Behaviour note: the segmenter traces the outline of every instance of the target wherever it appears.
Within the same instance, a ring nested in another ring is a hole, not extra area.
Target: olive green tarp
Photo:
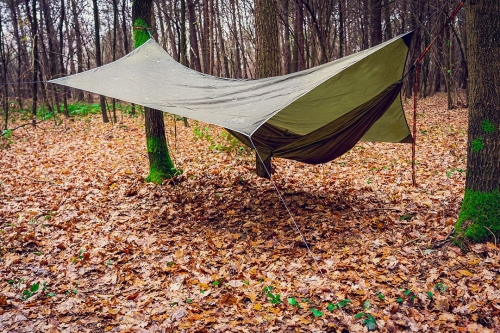
[[[286,75],[255,80],[229,79],[211,76],[186,68],[173,59],[152,39],[121,59],[106,65],[74,75],[56,79],[49,82],[84,90],[224,127],[246,144],[256,149],[263,160],[268,160],[273,156],[291,159],[314,164],[328,162],[348,151],[360,140],[375,142],[411,142],[412,138],[404,114],[400,99],[401,82],[411,36],[410,32],[371,48],[310,69]]]

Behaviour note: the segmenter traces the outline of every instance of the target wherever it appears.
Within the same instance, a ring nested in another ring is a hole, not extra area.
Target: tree
[[[460,241],[466,238],[474,242],[483,242],[500,235],[500,86],[500,23],[500,2],[496,0],[472,0],[467,2],[467,54],[469,78],[469,118],[467,160],[467,172],[464,199],[462,203],[461,210],[456,226],[456,239]]]
[[[95,33],[96,60],[96,64],[99,68],[102,64],[101,49],[100,41],[99,22],[99,14],[97,0],[93,0],[93,11],[94,15]],[[107,114],[105,97],[102,95],[100,95],[100,103],[102,116],[105,123],[110,122]]]
[[[277,21],[276,4],[276,0],[255,0],[255,18],[256,40],[256,69],[255,78],[263,78],[271,76],[276,76],[280,74],[280,53],[278,48],[279,42],[278,37],[279,35]],[[271,168],[271,155],[265,158],[256,151],[256,168],[257,174],[261,177],[270,178]]]
[[[8,98],[7,75],[7,58],[5,50],[5,46],[3,34],[2,18],[0,15],[0,59],[2,67],[2,71],[3,91],[2,106],[4,110],[5,116],[5,122],[4,129],[7,130],[8,128],[8,121],[9,111]]]
[[[166,141],[163,114],[161,111],[149,108],[145,108],[145,125],[147,145],[148,156],[150,164],[150,172],[146,179],[147,182],[152,182],[160,185],[163,179],[169,179],[181,173],[181,171],[175,168],[169,154],[168,147]],[[134,45],[136,48],[140,46],[150,39],[149,30],[151,26],[152,16],[152,0],[134,0],[132,6],[132,14],[134,41]]]

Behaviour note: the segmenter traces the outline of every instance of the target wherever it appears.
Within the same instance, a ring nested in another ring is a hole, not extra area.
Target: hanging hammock
[[[328,162],[350,150],[359,140],[375,142],[413,142],[401,104],[400,91],[411,35],[411,31],[371,48],[313,68],[286,75],[255,80],[229,79],[211,76],[190,69],[180,64],[172,58],[152,39],[119,60],[88,71],[50,81],[57,84],[84,90],[224,127],[246,144],[256,149],[263,160],[268,160],[273,156],[314,164]]]

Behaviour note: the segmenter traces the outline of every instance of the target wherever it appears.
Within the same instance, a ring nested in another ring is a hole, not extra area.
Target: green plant
[[[323,312],[320,311],[320,310],[313,308],[309,310],[311,311],[310,312],[315,316],[313,317],[319,317],[323,316]]]
[[[336,303],[329,303],[327,307],[327,308],[329,311],[333,311],[336,309],[340,309],[343,307],[347,306],[351,301],[348,299],[343,299],[345,300],[341,300]]]
[[[280,304],[281,302],[280,294],[273,294],[273,287],[271,286],[267,286],[263,288],[263,292],[268,298],[271,304]]]
[[[377,329],[377,326],[375,318],[369,313],[361,312],[359,313],[358,313],[353,317],[356,319],[364,319],[362,323],[362,324],[366,326],[369,331],[372,331]]]
[[[289,297],[288,299],[287,297],[287,302],[292,306],[296,306],[297,308],[301,308],[300,304],[299,304],[295,298],[291,297]]]
[[[446,291],[448,288],[447,286],[442,283],[437,283],[434,288],[434,290],[438,291],[442,293]]]
[[[0,148],[6,148],[10,146],[13,142],[11,139],[12,135],[12,130],[10,129],[6,129],[2,130],[2,133],[0,137]]]
[[[80,260],[84,259],[84,251],[82,248],[79,252],[78,256],[77,257],[72,259],[73,264],[75,264]]]
[[[39,283],[35,283],[37,284],[32,284],[29,289],[23,291],[21,298],[23,301],[28,299],[33,296],[36,292],[38,292],[40,286]]]
[[[446,172],[446,175],[449,179],[453,173],[456,172],[465,173],[466,170],[458,168],[454,168],[450,169],[450,170]]]

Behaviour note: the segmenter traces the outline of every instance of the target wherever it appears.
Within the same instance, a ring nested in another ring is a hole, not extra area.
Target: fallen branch
[[[402,212],[402,211],[398,209],[388,208],[372,208],[374,209],[362,210],[353,211],[342,214],[343,216],[348,215],[355,213],[362,213],[374,211],[381,210],[386,210],[391,211]]]
[[[46,183],[56,186],[63,187],[62,185],[55,183],[51,181],[45,180],[40,180],[27,176],[22,176],[20,177],[26,178],[32,181],[42,183]]]
[[[436,241],[430,245],[432,246],[430,247],[435,248],[440,247],[447,243],[448,240],[451,236],[454,233],[455,229],[454,227],[451,227],[450,231],[444,239]]]
[[[38,123],[39,124],[48,120],[50,119],[46,119],[44,120],[38,121],[38,122],[34,124],[30,122],[31,123],[28,123],[22,124],[18,126],[11,129],[9,130],[13,131],[20,128],[31,125],[31,126],[38,127]]]
[[[492,235],[494,239],[494,244],[496,248],[497,246],[497,240],[495,235],[488,227],[484,226],[484,228],[488,230]]]

